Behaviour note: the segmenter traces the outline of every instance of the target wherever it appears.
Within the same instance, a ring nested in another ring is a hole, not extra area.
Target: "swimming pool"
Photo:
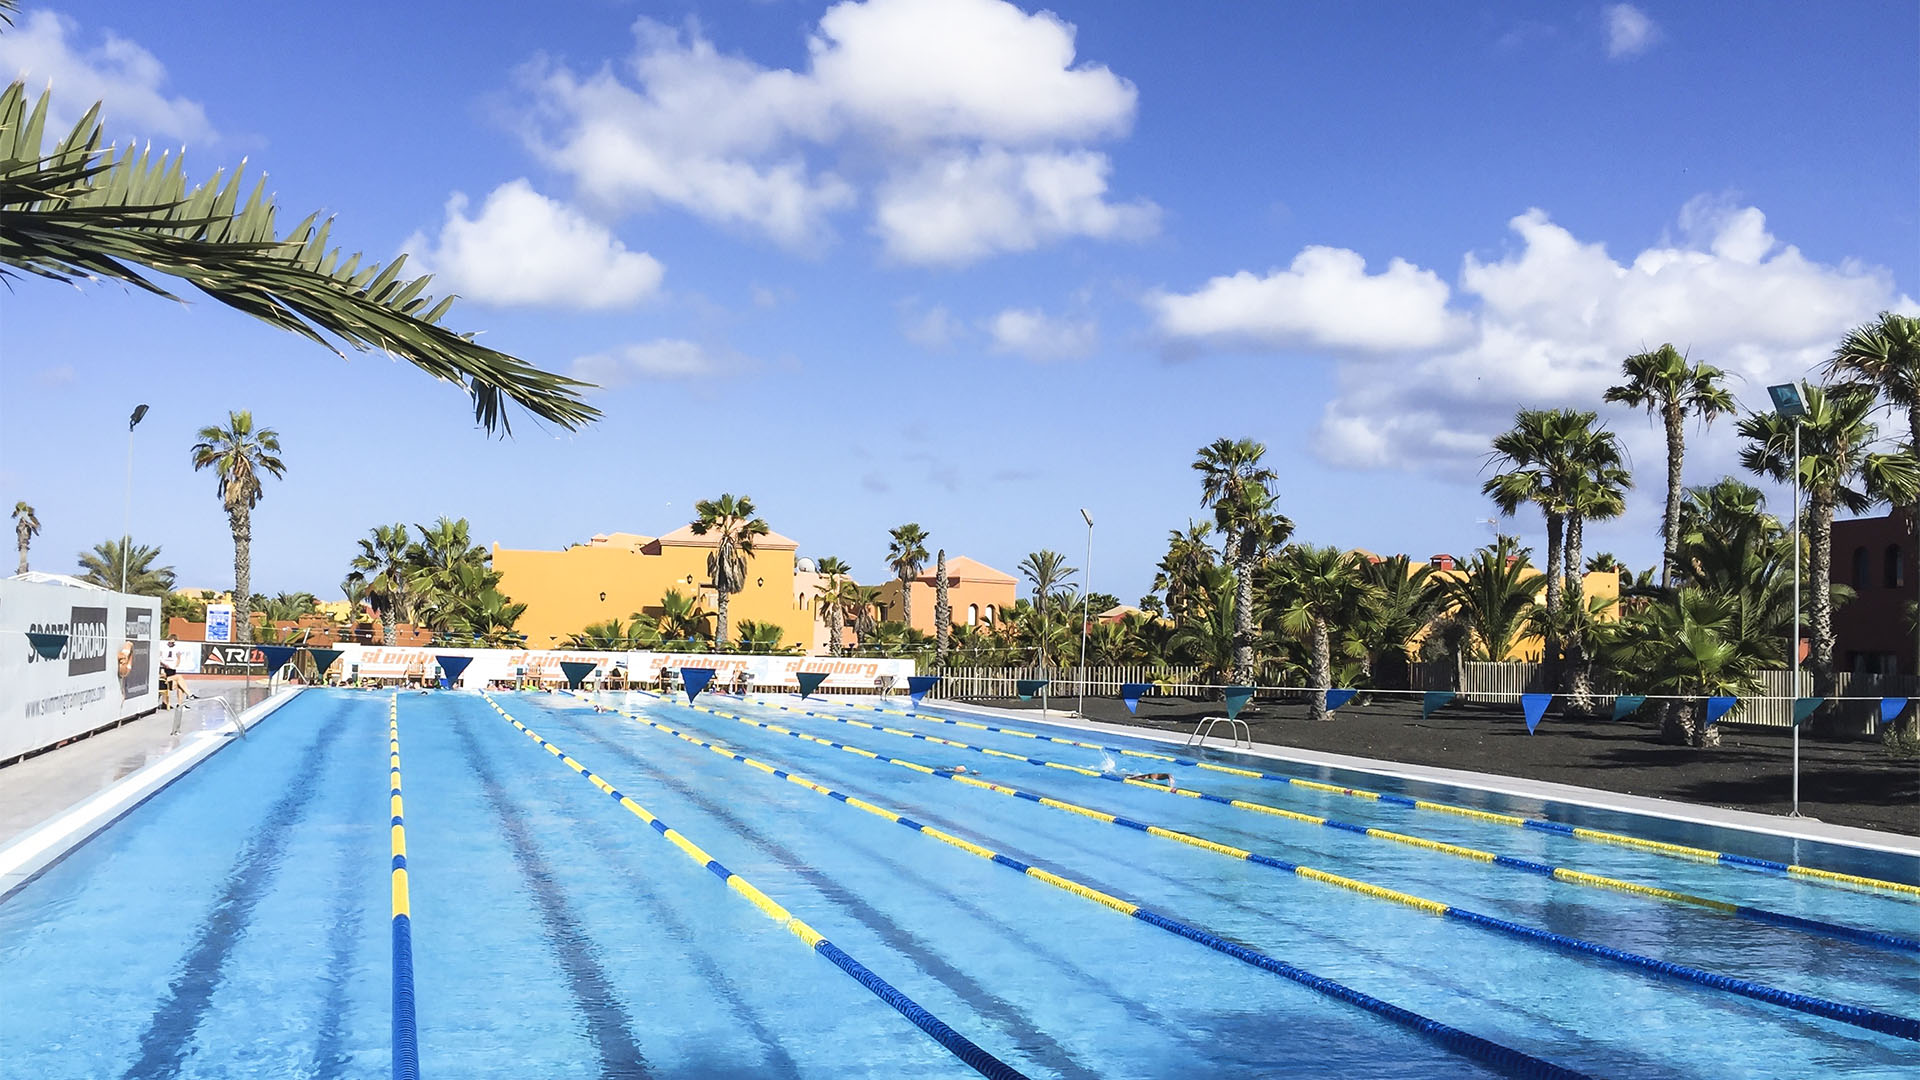
[[[1920,1011],[1920,897],[1574,835],[1577,826],[1899,882],[1920,881],[1914,860],[1687,825],[1205,754],[1210,769],[1078,744],[1173,757],[1164,745],[924,707],[922,718],[876,713],[862,703],[701,697],[697,709],[641,693],[601,696],[610,713],[558,694],[306,692],[0,904],[0,1038],[11,1071],[38,1076],[390,1076],[395,1042],[390,731],[397,730],[404,778],[404,850],[421,1076],[967,1076],[996,1068],[1031,1076],[1310,1075],[1903,1076],[1920,1057],[1911,1024]],[[1101,776],[1110,767],[1169,774],[1186,797]],[[984,727],[1052,734],[1054,743]]]

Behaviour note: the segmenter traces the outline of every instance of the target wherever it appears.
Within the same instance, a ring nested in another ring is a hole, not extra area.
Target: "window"
[[[1863,590],[1868,586],[1870,576],[1869,567],[1869,555],[1867,549],[1863,547],[1856,547],[1852,557],[1852,583],[1856,591]]]
[[[996,613],[994,605],[988,604],[985,609],[985,618],[988,623],[993,623],[996,618]]]
[[[1903,586],[1904,580],[1901,545],[1894,544],[1887,547],[1884,556],[1884,567],[1883,571],[1884,585],[1890,588]]]
[[[979,609],[978,605],[970,604],[967,609],[966,623],[970,626],[977,625],[979,620]]]

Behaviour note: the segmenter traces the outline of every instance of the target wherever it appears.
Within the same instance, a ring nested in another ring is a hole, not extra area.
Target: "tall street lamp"
[[[125,500],[123,518],[123,542],[121,554],[122,569],[120,587],[122,593],[126,593],[128,568],[130,561],[130,532],[131,498],[133,475],[133,431],[149,411],[149,406],[143,403],[137,406],[129,417]]]
[[[1777,416],[1792,423],[1794,460],[1793,477],[1794,522],[1793,527],[1793,632],[1789,644],[1788,669],[1795,700],[1800,696],[1800,569],[1802,538],[1800,482],[1801,478],[1800,445],[1801,424],[1807,412],[1797,385],[1788,383],[1768,387]],[[1789,816],[1799,817],[1800,761],[1800,723],[1795,717],[1792,727],[1792,805]]]
[[[1090,620],[1091,584],[1091,559],[1094,522],[1089,511],[1081,507],[1080,512],[1088,527],[1086,565],[1083,580],[1083,613],[1076,716],[1084,718],[1084,693],[1087,676],[1087,650]]]

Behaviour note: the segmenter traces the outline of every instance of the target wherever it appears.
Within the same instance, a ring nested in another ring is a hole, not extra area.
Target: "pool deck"
[[[1826,823],[1810,818],[1793,818],[1606,791],[1558,783],[1345,755],[1263,743],[1231,745],[1216,735],[1206,744],[1211,748],[1291,763],[1366,772],[1407,780],[1466,788],[1511,796],[1579,805],[1598,809],[1678,820],[1796,839],[1856,847],[1920,858],[1920,837]],[[1180,747],[1187,742],[1186,731],[1146,729],[1079,718],[1067,711],[1037,717],[1032,711],[1002,709],[944,700],[937,702],[939,708],[982,715],[1016,725],[1051,725]]]

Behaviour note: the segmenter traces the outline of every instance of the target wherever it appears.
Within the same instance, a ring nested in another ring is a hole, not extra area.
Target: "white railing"
[[[1199,667],[1190,665],[1166,666],[1138,665],[1091,665],[1084,669],[1077,667],[1037,667],[952,668],[940,674],[942,679],[930,690],[930,696],[945,699],[982,698],[1009,698],[1017,695],[1017,685],[1021,680],[1048,679],[1048,694],[1056,698],[1070,696],[1082,691],[1089,696],[1117,697],[1125,683],[1147,683],[1156,685],[1156,693],[1178,696],[1205,696],[1206,690],[1182,688],[1205,681]]]

